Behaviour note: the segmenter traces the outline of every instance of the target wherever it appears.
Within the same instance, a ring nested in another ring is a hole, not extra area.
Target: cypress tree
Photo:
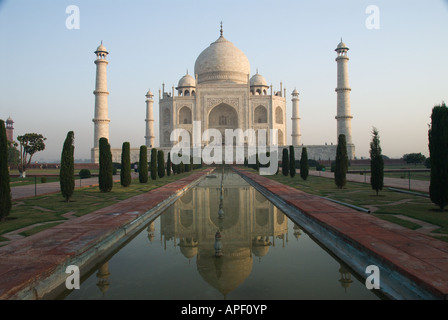
[[[124,142],[122,146],[121,162],[120,181],[122,186],[124,187],[128,187],[131,183],[132,180],[131,175],[130,151],[130,143],[128,142]]]
[[[348,158],[346,144],[346,138],[344,134],[340,134],[338,138],[338,144],[337,146],[336,157],[335,174],[334,174],[336,186],[340,189],[346,185],[346,173],[348,169]]]
[[[305,147],[303,147],[300,162],[300,175],[303,180],[307,180],[307,178],[309,174],[309,168],[307,152],[307,148]]]
[[[291,145],[289,148],[289,167],[290,165],[289,172],[291,177],[294,178],[295,174],[296,174],[295,159],[295,154],[294,147]]]
[[[148,169],[147,152],[147,148],[145,145],[141,145],[143,146],[140,146],[139,163],[139,182],[142,183],[147,183],[148,181]]]
[[[376,191],[377,196],[379,191],[383,189],[384,181],[384,162],[380,145],[379,134],[377,129],[373,127],[372,134],[373,134],[371,143],[370,144],[370,154],[371,162],[370,160],[371,174],[371,185],[372,189]]]
[[[167,160],[166,169],[167,176],[170,176],[171,174],[171,169],[172,165],[171,162],[170,152],[168,152]]]
[[[74,174],[74,135],[73,131],[69,131],[67,135],[64,143],[62,152],[61,157],[60,180],[60,188],[62,195],[65,199],[66,202],[69,202],[70,197],[73,195],[75,187]]]
[[[288,176],[289,172],[289,160],[288,149],[286,148],[283,149],[282,158],[282,173],[284,176]]]
[[[157,153],[158,159],[158,176],[159,178],[163,178],[165,174],[165,168],[164,157],[164,153],[162,150],[158,150],[158,155]]]
[[[113,169],[112,156],[110,148],[110,144],[108,143],[108,139],[104,137],[99,139],[99,188],[101,192],[111,192],[113,185]]]
[[[152,181],[157,179],[157,149],[153,148],[152,150],[151,148],[151,166],[150,171]]]
[[[6,129],[4,120],[0,120],[0,221],[4,221],[9,214],[12,206],[12,200],[11,195],[9,174],[8,163],[8,149],[9,143],[7,139],[6,133]]]
[[[443,101],[442,105],[438,105],[433,108],[431,116],[431,124],[428,134],[429,142],[430,164],[431,168],[430,177],[430,186],[429,188],[430,198],[433,203],[439,206],[441,212],[443,212],[445,207],[448,203],[448,108]]]

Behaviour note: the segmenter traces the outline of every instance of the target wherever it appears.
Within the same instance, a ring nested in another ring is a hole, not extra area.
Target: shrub
[[[47,178],[45,177],[41,177],[41,183],[46,183],[47,182]]]
[[[79,173],[79,175],[80,179],[84,179],[89,178],[91,177],[91,173],[89,169],[81,169]]]
[[[65,199],[67,203],[73,194],[75,186],[74,177],[74,135],[73,131],[69,131],[66,137],[63,147],[61,158],[60,181],[60,188],[62,195]]]
[[[99,188],[101,192],[110,192],[113,187],[113,171],[112,156],[110,148],[110,144],[108,143],[108,139],[104,137],[99,139]]]
[[[131,175],[130,153],[130,143],[128,142],[124,142],[122,146],[121,162],[120,181],[121,185],[124,187],[128,187],[131,183],[132,180]]]
[[[140,155],[139,162],[139,166],[138,164],[139,172],[139,182],[142,183],[147,183],[148,181],[148,170],[147,151],[147,147],[144,145],[143,144],[140,148],[140,152],[139,157]]]

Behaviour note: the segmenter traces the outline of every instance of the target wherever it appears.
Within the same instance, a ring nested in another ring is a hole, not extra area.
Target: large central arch
[[[222,136],[222,143],[225,144],[225,130],[230,129],[234,130],[238,128],[238,114],[236,110],[231,106],[225,103],[221,103],[213,108],[210,112],[208,118],[208,129],[216,129],[220,131]]]

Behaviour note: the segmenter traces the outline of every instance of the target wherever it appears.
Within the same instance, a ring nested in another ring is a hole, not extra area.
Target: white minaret
[[[94,53],[96,54],[97,58],[95,61],[96,67],[96,84],[94,92],[95,98],[95,112],[94,117],[92,120],[94,123],[94,149],[99,147],[99,140],[102,136],[109,140],[109,124],[110,120],[108,117],[108,97],[109,93],[107,90],[107,74],[106,69],[109,62],[105,59],[108,54],[106,49],[101,43],[100,45]]]
[[[300,130],[299,119],[300,121],[299,112],[299,93],[295,88],[292,94],[292,135],[291,133],[292,139],[292,145],[295,146],[299,146],[300,144]]]
[[[148,148],[153,148],[154,146],[154,138],[155,140],[154,132],[154,128],[153,107],[153,103],[154,101],[152,92],[149,90],[146,95],[146,120],[145,118],[146,124],[146,128],[145,143]]]
[[[337,57],[335,60],[337,63],[337,87],[335,90],[337,93],[337,113],[336,117],[337,123],[337,138],[340,134],[344,134],[346,138],[347,150],[351,144],[353,146],[352,139],[351,121],[352,119],[350,108],[350,94],[351,88],[349,87],[348,74],[348,60],[347,51],[350,49],[343,43],[341,38],[341,41],[335,50],[337,53]],[[354,152],[354,147],[351,153],[348,149],[349,158],[351,158]]]

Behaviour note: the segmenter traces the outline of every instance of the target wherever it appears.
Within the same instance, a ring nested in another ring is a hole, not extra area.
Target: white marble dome
[[[239,49],[231,42],[225,39],[222,35],[199,55],[195,63],[195,73],[198,77],[198,84],[205,82],[223,82],[238,83],[240,84],[248,82],[248,76],[250,73],[250,65],[249,61],[243,52]]]

